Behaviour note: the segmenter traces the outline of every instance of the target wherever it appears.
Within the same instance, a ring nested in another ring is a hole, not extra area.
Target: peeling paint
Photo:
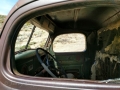
[[[111,44],[109,45],[105,48],[105,52],[111,54],[118,54],[116,55],[120,54],[120,37],[119,36],[115,36],[115,37]]]
[[[98,31],[98,40],[100,37],[101,43],[98,43],[99,46],[101,46],[101,48],[96,50],[99,50],[96,52],[95,59],[95,63],[92,65],[91,70],[92,73],[91,78],[93,80],[103,80],[112,79],[120,77],[120,72],[119,74],[120,66],[120,20],[117,21],[112,23],[104,27],[99,30]]]
[[[91,80],[95,80],[99,78],[100,79],[102,77],[102,80],[104,78],[104,74],[107,74],[105,72],[103,72],[101,70],[107,69],[110,70],[111,69],[112,70],[110,66],[109,67],[107,67],[108,66],[107,63],[105,63],[106,58],[110,58],[108,59],[112,65],[114,61],[116,64],[111,67],[115,69],[113,69],[112,73],[114,73],[115,70],[116,70],[116,66],[118,62],[120,64],[120,59],[119,56],[116,55],[110,55],[106,53],[103,53],[99,51],[96,52],[95,63],[92,65],[92,67],[91,67],[91,72],[92,74],[91,74]],[[102,63],[104,63],[105,66],[107,67],[106,69],[104,66],[101,66],[100,62],[102,61]],[[101,77],[98,77],[98,76],[101,76]],[[99,71],[99,73],[97,71]],[[108,79],[109,77],[107,77]],[[109,69],[108,68],[109,68]],[[106,71],[107,72],[107,71]],[[102,76],[103,75],[103,76]]]
[[[116,29],[117,31],[119,26],[120,28],[120,20],[116,22],[114,22],[111,24],[110,24],[107,26],[105,32],[107,30],[111,30]]]
[[[104,53],[100,53],[102,52],[98,51],[97,50],[95,59],[96,61],[99,60],[103,60],[104,61],[106,57],[109,57],[111,62],[116,61],[118,63],[120,63],[120,58],[116,55],[111,55]]]
[[[94,61],[96,62],[92,65],[91,70],[91,74],[92,72],[91,76],[91,80],[96,80],[96,68],[98,64],[98,61]]]
[[[105,27],[104,27],[99,30],[98,31],[98,35],[103,32],[110,30],[116,30],[117,31],[120,26],[120,20],[117,21],[110,24]]]

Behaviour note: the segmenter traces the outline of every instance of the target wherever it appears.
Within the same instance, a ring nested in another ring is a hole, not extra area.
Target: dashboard
[[[28,51],[21,52],[15,55],[15,62],[17,70],[19,73],[26,75],[34,76],[42,70],[43,70],[43,68],[39,62],[37,58],[35,52],[37,51],[33,50],[26,50]],[[44,58],[44,55],[41,51],[40,53],[42,54],[41,58]]]

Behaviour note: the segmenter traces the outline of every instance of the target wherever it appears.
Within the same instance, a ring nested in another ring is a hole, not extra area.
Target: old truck
[[[116,89],[120,90],[120,84],[119,86],[120,80],[120,1],[116,0],[19,0],[14,6],[8,15],[2,29],[0,33],[0,90],[19,90],[17,89],[24,90],[68,90],[72,89],[76,90],[87,89]]]

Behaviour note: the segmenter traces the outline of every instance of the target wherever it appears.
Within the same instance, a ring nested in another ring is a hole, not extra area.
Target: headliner
[[[67,10],[60,11],[56,12],[49,13],[48,16],[50,16],[50,17],[56,24],[58,26],[61,28],[66,29],[78,29],[83,30],[88,32],[91,31],[89,32],[96,30],[98,30],[103,27],[107,25],[120,19],[120,9],[117,7],[104,6],[101,6],[97,7],[85,7]]]

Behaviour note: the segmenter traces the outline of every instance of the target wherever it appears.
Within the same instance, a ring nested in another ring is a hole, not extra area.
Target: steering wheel
[[[52,72],[48,67],[43,61],[41,58],[40,53],[39,55],[39,50],[42,50],[45,54],[50,56],[52,59],[50,60],[56,61],[57,65],[62,69],[60,70],[56,68],[54,68],[54,69],[58,71],[67,78],[67,76],[64,70],[59,62],[47,51],[41,48],[37,48],[36,51],[36,55],[40,63],[43,67],[53,78],[57,78],[57,76],[52,73]],[[50,67],[52,68],[54,67]]]

